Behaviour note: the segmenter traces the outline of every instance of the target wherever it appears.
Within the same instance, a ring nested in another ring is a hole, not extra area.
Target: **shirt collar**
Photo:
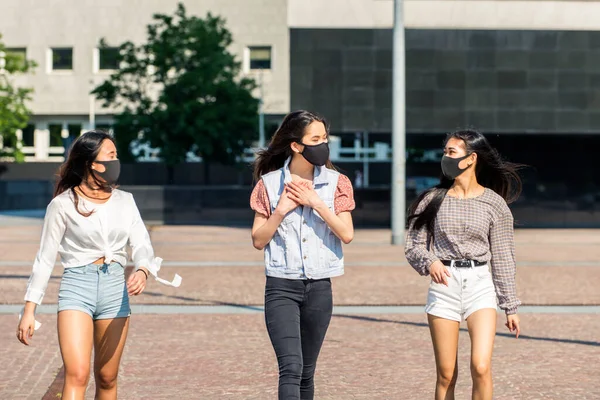
[[[321,184],[328,184],[327,177],[326,173],[324,173],[324,167],[320,166],[315,166],[314,171],[313,179],[313,183],[315,186]],[[291,174],[289,169],[289,165],[291,161],[292,157],[291,156],[286,159],[283,169],[284,177],[284,184],[289,184],[292,180]]]

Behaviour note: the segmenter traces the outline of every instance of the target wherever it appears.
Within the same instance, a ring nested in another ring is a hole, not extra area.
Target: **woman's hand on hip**
[[[447,277],[451,277],[451,274],[447,267],[439,260],[433,263],[429,268],[429,272],[434,283],[443,284],[448,286],[448,282]]]
[[[293,181],[287,184],[286,188],[289,192],[290,198],[295,201],[299,204],[304,206],[308,206],[312,208],[316,208],[323,203],[323,202],[316,192],[313,187],[310,183],[306,184],[298,183]]]
[[[510,314],[512,315],[507,315],[507,320],[506,324],[505,324],[511,333],[515,331],[516,338],[518,338],[520,334],[521,330],[520,329],[520,320],[517,314]]]
[[[147,271],[140,269],[138,269],[131,274],[127,282],[128,295],[133,296],[138,295],[142,293],[146,286],[147,278]]]

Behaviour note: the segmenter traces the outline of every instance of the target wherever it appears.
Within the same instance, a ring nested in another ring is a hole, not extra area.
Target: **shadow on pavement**
[[[216,300],[201,299],[183,296],[166,295],[161,293],[152,292],[144,291],[143,294],[148,296],[155,297],[165,297],[178,300],[190,302],[202,302],[211,303],[206,305],[223,306],[229,306],[247,310],[260,311],[262,312],[263,310],[262,306],[257,306],[238,304],[239,303],[224,302]]]
[[[332,316],[335,318],[341,318],[352,319],[371,322],[377,322],[390,323],[428,328],[428,324],[424,323],[411,322],[407,321],[400,321],[392,320],[361,316],[349,315],[342,315],[338,314]],[[529,336],[527,335],[522,335],[518,338],[521,340],[526,340],[550,342],[561,343],[584,345],[598,347],[600,347],[600,342],[571,339],[549,338]],[[496,336],[514,338],[514,334],[502,333],[497,333]],[[468,330],[464,328],[460,328],[460,331],[464,332],[468,332]]]

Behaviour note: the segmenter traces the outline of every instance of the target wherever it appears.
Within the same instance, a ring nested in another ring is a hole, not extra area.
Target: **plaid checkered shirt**
[[[431,264],[438,260],[457,260],[466,259],[489,263],[497,295],[499,307],[509,314],[515,314],[521,303],[516,294],[516,266],[514,238],[513,216],[505,200],[492,190],[486,188],[483,194],[475,198],[461,199],[447,195],[443,201],[434,223],[434,235],[430,235],[426,227],[416,230],[412,221],[406,236],[405,255],[410,265],[422,275],[428,275]],[[416,214],[423,211],[431,199],[430,195],[425,197],[417,207]]]

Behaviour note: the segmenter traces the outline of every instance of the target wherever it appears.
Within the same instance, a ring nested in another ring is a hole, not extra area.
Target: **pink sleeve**
[[[347,212],[351,211],[355,209],[355,204],[352,185],[348,177],[344,175],[340,174],[336,190],[334,202],[334,208],[336,215],[342,212]]]
[[[251,209],[267,217],[271,216],[270,215],[270,204],[267,192],[261,179],[257,184],[253,190],[251,195],[250,202]]]

